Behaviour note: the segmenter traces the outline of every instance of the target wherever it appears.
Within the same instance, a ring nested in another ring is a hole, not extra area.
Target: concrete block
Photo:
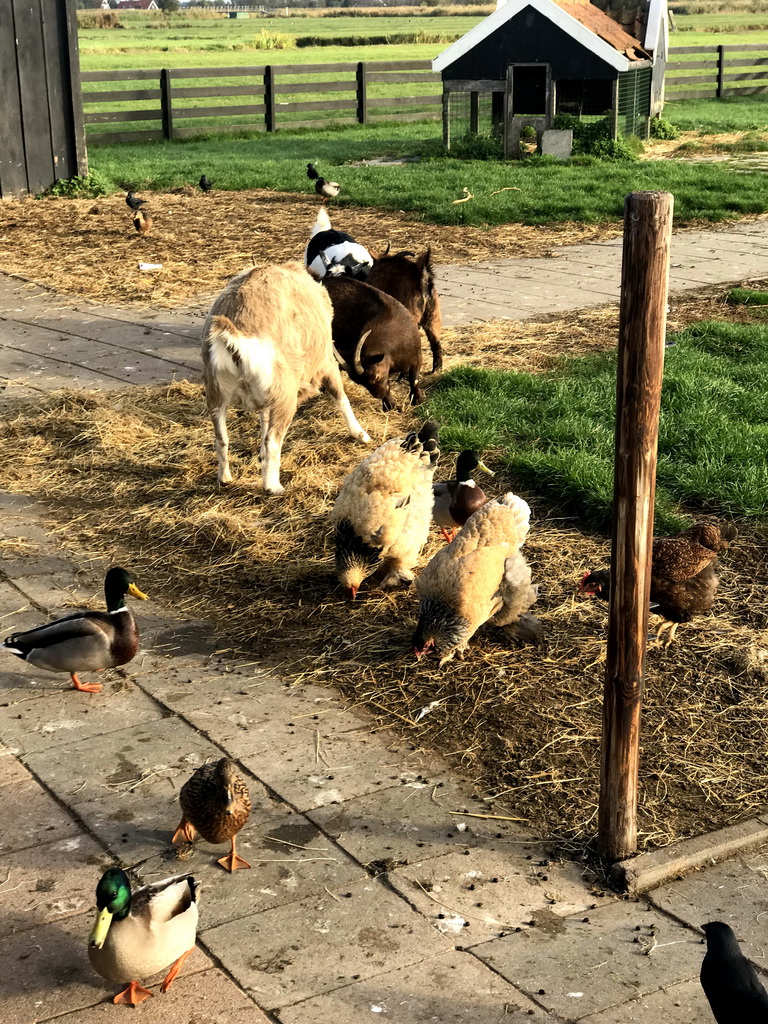
[[[640,902],[620,902],[584,915],[565,919],[553,915],[532,928],[473,947],[471,952],[550,1011],[569,1021],[579,1020],[671,985],[697,978],[701,960],[699,936]],[[658,948],[648,955],[655,942]]]
[[[452,945],[380,883],[370,877],[345,889],[329,892],[200,932],[204,946],[225,962],[235,979],[266,1009],[275,1009],[346,986],[356,980],[373,977],[444,952]]]
[[[480,814],[489,813],[487,804],[473,796],[470,786],[447,779],[406,778],[389,780],[390,787],[366,796],[308,811],[307,815],[362,864],[378,860],[413,863],[459,851],[503,847],[503,841],[520,842],[529,838],[518,823],[467,817],[450,812],[468,811]],[[518,848],[529,852],[527,846]],[[531,851],[538,849],[531,844]]]
[[[52,748],[77,741],[83,744],[98,736],[100,744],[107,742],[100,737],[123,728],[127,719],[140,724],[165,717],[163,710],[140,690],[124,679],[115,676],[113,672],[83,672],[81,682],[101,682],[104,688],[99,694],[80,693],[73,689],[68,675],[64,673],[49,673],[31,666],[26,666],[27,673],[41,683],[50,679],[56,687],[56,692],[49,692],[44,698],[0,707],[0,739],[20,754]]]
[[[768,916],[768,888],[765,883],[768,870],[768,843],[750,852],[745,852],[716,864],[711,861],[698,870],[683,878],[658,887],[647,895],[653,905],[698,929],[703,923],[718,920],[730,924],[739,939],[744,955],[752,959],[761,969],[765,970],[765,946],[766,926],[764,918]]]
[[[245,767],[287,802],[300,811],[350,799],[400,782],[401,778],[411,779],[430,770],[431,761],[410,751],[407,743],[383,738],[361,714],[340,709],[329,690],[321,707],[310,698],[309,703],[293,694],[280,696],[273,688],[262,703],[249,694],[235,694],[207,707],[184,712],[189,721],[242,762]]]
[[[361,1021],[373,1019],[372,1013],[396,1024],[476,1024],[501,1021],[507,1024],[554,1024],[554,1018],[543,1013],[522,994],[466,953],[452,951],[386,974],[376,976],[281,1010],[279,1019],[285,1024],[314,1024],[331,1020],[336,1024],[357,1024]]]
[[[249,998],[218,969],[192,973],[186,972],[191,956],[166,994],[162,994],[157,983],[151,986],[155,997],[142,1003],[139,1010],[143,1024],[195,1024],[199,1021],[203,1024],[269,1024],[268,1018]],[[54,1018],[58,1024],[114,1024],[117,1014],[130,1012],[126,1007],[115,1007],[109,999],[94,1006]]]
[[[0,921],[0,935],[6,935],[83,913],[95,905],[94,894],[99,877],[110,864],[108,856],[93,840],[82,834],[50,843],[40,843],[27,849],[4,855],[2,869],[6,876],[0,890],[2,897],[2,917]]]
[[[80,825],[58,805],[26,770],[16,762],[22,775],[11,780],[3,787],[2,802],[3,829],[0,833],[0,858],[9,852],[22,850],[35,845],[57,841],[79,835],[81,831]]]
[[[615,1007],[587,1018],[588,1024],[646,1024],[662,1021],[666,1024],[701,1024],[712,1019],[709,1005],[698,980],[693,980],[661,989],[655,992]]]
[[[573,131],[570,129],[546,129],[541,134],[541,155],[546,155],[563,160],[569,159],[572,155],[573,141]]]
[[[201,921],[209,928],[303,899],[313,894],[334,891],[366,876],[361,867],[339,849],[308,820],[299,815],[287,815],[265,822],[261,820],[262,814],[253,814],[237,838],[237,851],[252,865],[251,870],[239,870],[230,875],[216,862],[229,848],[229,843],[217,847],[202,841],[178,847],[178,861],[174,850],[156,856],[141,867],[142,878],[148,881],[159,879],[179,871],[190,871],[202,882]],[[135,842],[131,840],[124,850],[128,857],[134,856]]]
[[[138,723],[106,735],[87,744],[79,742],[52,749],[40,749],[25,756],[24,760],[31,769],[61,801],[76,807],[104,798],[118,799],[118,794],[136,794],[146,799],[146,794],[153,793],[155,784],[165,785],[170,796],[207,757],[218,760],[223,754],[177,717],[170,717],[144,724]],[[74,693],[74,697],[83,698],[87,695]]]
[[[443,933],[454,938],[457,943],[471,945],[499,937],[502,933],[529,926],[531,920],[542,920],[547,926],[553,914],[562,917],[570,914],[584,913],[594,900],[581,877],[580,867],[570,862],[550,862],[540,867],[542,848],[520,846],[504,849],[500,842],[494,849],[472,849],[467,856],[458,851],[426,862],[416,862],[392,871],[388,876],[389,883]],[[528,850],[536,851],[534,860],[525,860]]]
[[[627,859],[615,868],[616,875],[623,875],[623,881],[631,892],[644,892],[682,874],[723,860],[737,853],[768,843],[768,821],[755,818],[717,830]]]

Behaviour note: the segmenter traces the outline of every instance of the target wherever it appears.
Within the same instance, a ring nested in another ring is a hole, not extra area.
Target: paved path
[[[263,665],[237,658],[209,624],[185,621],[151,602],[136,608],[144,649],[131,665],[103,676],[103,693],[78,694],[64,681],[4,655],[0,664],[0,784],[3,812],[0,888],[0,973],[4,979],[1,1024],[100,1024],[130,1012],[107,1003],[112,991],[91,971],[86,955],[96,881],[110,863],[130,865],[145,882],[187,869],[203,882],[198,949],[166,996],[159,993],[139,1011],[145,1024],[310,1024],[388,1021],[392,1024],[633,1024],[702,1024],[710,1018],[697,978],[703,951],[699,923],[718,918],[735,923],[745,951],[761,966],[765,942],[767,848],[657,889],[649,899],[625,901],[603,891],[585,866],[552,859],[547,848],[510,821],[477,817],[489,813],[514,815],[514,808],[487,804],[440,759],[424,757],[318,686],[285,684]],[[23,554],[7,556],[0,571],[0,620],[5,633],[27,627],[99,594],[105,564],[81,558],[76,567],[48,536],[43,509],[21,496],[0,496],[0,541],[8,552],[23,538]],[[253,869],[228,875],[215,862],[224,850],[201,843],[181,862],[168,843],[179,818],[178,790],[196,765],[227,754],[236,760],[251,789],[254,809],[237,847]]]
[[[13,382],[15,393],[32,393],[68,385],[105,388],[154,383],[196,374],[199,369],[199,335],[208,302],[197,303],[186,313],[118,309],[56,295],[14,279],[0,276],[0,383]],[[446,324],[454,325],[503,317],[515,319],[618,301],[621,264],[621,238],[609,241],[557,248],[553,258],[519,259],[440,268],[438,281]],[[686,231],[674,235],[670,281],[671,292],[768,276],[768,219],[733,225],[722,231]]]

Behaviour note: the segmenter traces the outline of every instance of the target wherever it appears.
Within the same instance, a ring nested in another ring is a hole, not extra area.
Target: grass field
[[[306,162],[316,159],[321,172],[342,183],[341,208],[347,203],[414,212],[428,221],[446,224],[541,224],[564,221],[595,223],[620,220],[624,194],[637,189],[662,189],[674,192],[676,221],[717,220],[768,210],[768,175],[761,171],[735,174],[727,164],[672,161],[608,162],[576,157],[569,165],[539,157],[519,162],[450,159],[440,155],[439,125],[408,125],[388,124],[334,130],[310,130],[238,139],[229,136],[185,141],[102,146],[91,150],[92,167],[109,188],[169,189],[196,182],[204,171],[223,190],[264,187],[293,192],[307,192]],[[419,162],[387,166],[355,166],[355,162],[376,157],[395,157],[421,155]],[[456,204],[466,186],[473,195],[470,201]]]
[[[502,459],[511,479],[523,490],[545,495],[560,513],[575,517],[588,528],[610,529],[613,488],[616,360],[613,353],[564,360],[561,366],[546,374],[516,373],[460,367],[443,375],[424,413],[441,422],[441,443],[450,449],[503,450]],[[675,337],[676,344],[666,354],[657,470],[656,523],[661,532],[672,532],[683,525],[679,508],[763,521],[768,515],[768,411],[762,395],[768,372],[768,326],[703,321]]]

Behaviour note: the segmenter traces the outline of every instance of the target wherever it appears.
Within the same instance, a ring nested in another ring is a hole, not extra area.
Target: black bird
[[[203,174],[199,181],[199,185],[202,190],[206,193],[210,191],[213,187],[213,183]]]
[[[733,931],[727,924],[716,921],[702,925],[707,941],[707,952],[701,966],[700,981],[711,1008],[717,1024],[765,1024],[768,1019],[768,993],[760,982],[753,966],[743,955]]]
[[[126,203],[134,212],[138,210],[140,206],[146,203],[146,201],[135,196],[132,191],[128,191],[125,198]]]
[[[335,198],[341,192],[341,187],[337,182],[329,181],[320,176],[318,172],[312,164],[308,162],[307,167],[307,177],[315,183],[315,190],[317,194],[321,196],[324,202],[330,198]]]

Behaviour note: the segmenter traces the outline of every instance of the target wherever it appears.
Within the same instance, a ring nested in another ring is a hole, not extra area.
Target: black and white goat
[[[373,266],[374,260],[370,253],[349,234],[332,229],[329,217],[325,209],[321,208],[318,212],[317,218],[311,230],[311,236],[305,252],[305,266],[316,278],[348,276],[364,281]]]

